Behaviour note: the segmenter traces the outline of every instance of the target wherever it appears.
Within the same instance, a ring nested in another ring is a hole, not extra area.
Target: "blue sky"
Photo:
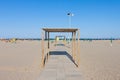
[[[81,32],[81,37],[84,38],[109,38],[113,37],[116,38],[120,38],[120,0],[0,0],[0,38],[9,38],[13,37],[22,38],[40,38],[40,29],[43,27],[65,27],[65,28],[69,27],[69,19],[67,15],[68,12],[70,12],[74,13],[74,16],[72,18],[72,27],[79,28]]]

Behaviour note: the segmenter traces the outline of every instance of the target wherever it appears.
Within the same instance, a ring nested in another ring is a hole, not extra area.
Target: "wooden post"
[[[78,67],[80,67],[80,30],[78,30],[78,45],[77,43],[78,47],[77,53],[78,55]]]
[[[47,53],[48,51],[47,59],[49,59],[50,55],[50,41],[49,43],[50,39],[50,33],[48,31],[48,47],[47,51],[48,49]]]
[[[46,53],[46,60],[48,63],[49,55],[49,50],[48,45],[49,47],[49,40],[48,43],[46,51],[47,55]],[[45,36],[46,38],[46,42],[49,38],[49,36],[48,32],[46,32]]]
[[[45,40],[47,40],[47,32],[45,30]]]
[[[66,47],[66,37],[64,35],[64,44]]]
[[[57,43],[57,35],[55,38],[55,47]]]
[[[41,33],[42,37],[41,45],[42,53],[42,66],[41,66],[43,69],[44,65],[44,31],[42,31],[42,35]]]
[[[72,31],[72,57],[74,60],[74,35]]]
[[[74,59],[76,63],[76,32],[74,32]]]
[[[49,36],[49,31],[48,33],[48,50],[50,47],[49,39],[50,41]]]

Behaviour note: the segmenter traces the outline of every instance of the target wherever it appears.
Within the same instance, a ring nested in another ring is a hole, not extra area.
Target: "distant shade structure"
[[[68,16],[74,16],[74,14],[72,13],[67,13]]]

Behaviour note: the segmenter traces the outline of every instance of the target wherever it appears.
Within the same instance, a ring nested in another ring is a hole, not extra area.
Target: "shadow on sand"
[[[60,55],[64,55],[68,57],[76,66],[77,68],[78,66],[75,62],[72,57],[68,52],[64,51],[50,51],[49,55],[50,53],[50,57],[52,55],[57,55],[55,56]]]

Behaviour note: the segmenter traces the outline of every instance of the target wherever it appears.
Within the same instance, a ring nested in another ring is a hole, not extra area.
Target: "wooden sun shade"
[[[42,54],[42,67],[44,67],[46,59],[45,61],[46,58],[48,62],[48,60],[50,55],[49,56],[50,49],[51,51],[50,46],[50,33],[53,32],[68,32],[72,33],[72,45],[71,49],[72,51],[72,55],[71,55],[73,60],[77,67],[79,67],[80,63],[80,57],[79,59],[80,52],[80,48],[79,50],[80,44],[80,39],[79,41],[80,37],[80,30],[75,28],[42,28],[42,40],[41,44],[42,48],[41,46]],[[44,41],[47,40],[48,41],[47,48],[44,47],[45,45]],[[47,53],[45,53],[46,50]]]
[[[44,31],[49,32],[74,32],[78,30],[79,29],[73,28],[43,28]]]

